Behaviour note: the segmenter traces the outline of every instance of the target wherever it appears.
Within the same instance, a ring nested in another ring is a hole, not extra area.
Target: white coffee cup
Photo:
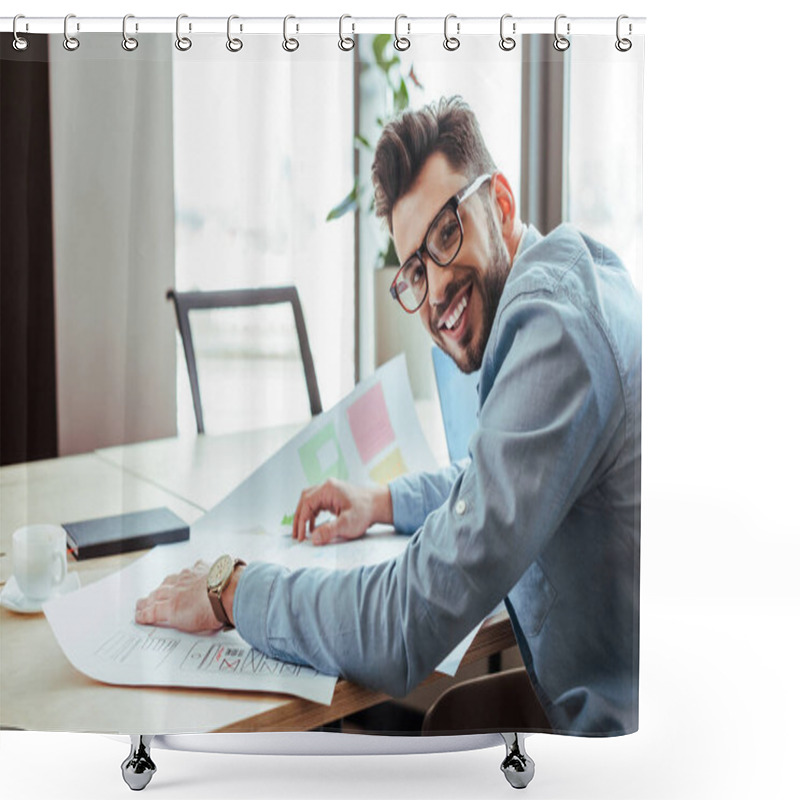
[[[67,574],[66,545],[66,533],[61,526],[49,524],[33,524],[17,529],[13,535],[13,564],[14,576],[20,589],[27,598],[35,602],[45,601],[64,580]]]

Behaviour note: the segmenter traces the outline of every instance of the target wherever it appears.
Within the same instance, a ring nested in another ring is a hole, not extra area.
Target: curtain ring
[[[237,52],[241,50],[243,46],[242,40],[238,38],[233,38],[231,35],[231,25],[232,21],[240,18],[236,15],[232,15],[228,17],[227,24],[227,37],[226,48],[231,52]]]
[[[399,21],[402,19],[407,19],[406,15],[402,14],[397,16],[396,15],[394,29],[394,45],[395,49],[402,52],[408,50],[411,45],[410,39],[406,37],[399,37]],[[408,33],[410,33],[410,24],[407,23]]]
[[[70,13],[65,16],[64,21],[64,37],[63,46],[66,50],[71,52],[77,50],[80,45],[79,38],[69,35],[68,28],[68,23],[70,19],[77,18],[75,14]]]
[[[617,18],[616,25],[616,37],[615,48],[621,52],[626,52],[630,50],[632,46],[631,40],[627,38],[622,38],[620,35],[620,24],[623,19],[628,19],[628,15],[621,15]],[[632,26],[629,22],[628,27],[629,36],[632,32]]]
[[[502,50],[507,51],[513,50],[516,45],[516,40],[511,37],[505,36],[504,31],[504,26],[505,20],[511,18],[512,14],[504,14],[500,20],[500,39],[499,46]],[[516,32],[516,28],[515,23],[512,23],[512,32]]]
[[[19,51],[23,51],[27,49],[29,44],[28,40],[26,38],[19,36],[17,29],[17,23],[19,19],[25,19],[25,15],[18,14],[13,19],[13,24],[12,28],[13,32],[13,40],[12,44],[15,50]]]
[[[445,17],[444,24],[444,38],[443,47],[449,51],[456,51],[460,46],[460,40],[456,37],[452,37],[448,35],[448,24],[450,19],[455,19],[457,18],[455,14],[449,14]],[[460,32],[460,24],[456,23],[456,33]]]
[[[283,49],[288,52],[295,52],[299,47],[299,41],[293,37],[288,37],[287,32],[288,24],[289,20],[297,19],[293,15],[288,15],[284,18],[283,29],[283,36],[284,40],[282,44]]]
[[[339,20],[339,39],[338,46],[343,51],[349,51],[353,50],[355,43],[354,39],[350,36],[346,37],[343,34],[343,23],[345,19],[353,19],[349,14],[343,14]],[[354,25],[352,25],[352,32],[354,32]]]
[[[570,46],[570,41],[559,33],[558,28],[559,19],[566,19],[568,15],[562,14],[556,15],[554,26],[554,40],[553,45],[556,50],[560,52],[566,51]],[[567,34],[570,34],[570,24],[568,21],[567,26]]]
[[[136,38],[128,36],[127,31],[127,21],[134,18],[133,14],[128,14],[123,17],[122,28],[122,33],[123,37],[121,45],[126,51],[131,52],[137,49],[139,43]]]
[[[180,23],[182,19],[188,18],[188,14],[179,14],[176,19],[176,38],[175,45],[178,50],[185,52],[192,47],[192,41],[189,37],[180,35]],[[190,31],[191,29],[191,23],[190,25]]]

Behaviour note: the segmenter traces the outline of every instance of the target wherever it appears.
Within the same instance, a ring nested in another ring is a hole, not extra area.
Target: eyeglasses
[[[441,267],[445,267],[452,263],[461,249],[464,235],[463,224],[458,207],[477,191],[486,181],[492,178],[492,174],[483,174],[465,188],[451,197],[437,214],[427,231],[422,244],[401,266],[390,288],[390,294],[407,313],[415,313],[425,301],[428,290],[427,270],[423,258],[426,253],[434,263]]]

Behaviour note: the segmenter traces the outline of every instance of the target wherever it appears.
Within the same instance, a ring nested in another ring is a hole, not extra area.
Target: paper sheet
[[[45,604],[44,611],[59,644],[74,667],[95,680],[111,684],[196,687],[234,690],[283,692],[330,705],[337,678],[319,673],[313,669],[270,659],[252,648],[234,631],[203,635],[187,634],[167,628],[138,625],[134,622],[135,600],[148,594],[169,574],[191,565],[199,558],[216,558],[210,553],[187,542],[157,547],[125,569],[72,593]]]
[[[157,547],[122,571],[45,605],[45,614],[63,651],[75,667],[96,680],[113,684],[183,686],[288,693],[330,705],[337,678],[306,667],[275,661],[250,648],[235,631],[202,636],[134,624],[135,602],[158,586],[165,576],[192,565],[199,557],[211,563],[224,549],[249,561],[270,561],[294,569],[311,566],[342,569],[385,561],[400,555],[409,540],[386,526],[376,526],[360,540],[320,547],[291,540],[291,517],[302,488],[332,475],[365,485],[390,479],[403,471],[437,468],[416,416],[403,357],[389,362],[329,412],[320,415],[191,528],[191,541]],[[439,665],[438,670],[453,676],[478,629],[477,628]]]
[[[405,357],[401,355],[381,367],[332,409],[316,417],[282,448],[256,470],[222,501],[191,527],[191,536],[218,535],[247,531],[278,532],[283,521],[293,515],[302,490],[333,476],[360,485],[384,484],[404,472],[430,471],[437,469],[437,464],[423,433],[416,413],[405,364]]]

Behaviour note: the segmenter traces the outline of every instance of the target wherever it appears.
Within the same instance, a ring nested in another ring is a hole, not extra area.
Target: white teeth
[[[467,297],[465,296],[459,303],[449,318],[445,321],[445,325],[448,330],[452,330],[458,322],[467,304]]]

